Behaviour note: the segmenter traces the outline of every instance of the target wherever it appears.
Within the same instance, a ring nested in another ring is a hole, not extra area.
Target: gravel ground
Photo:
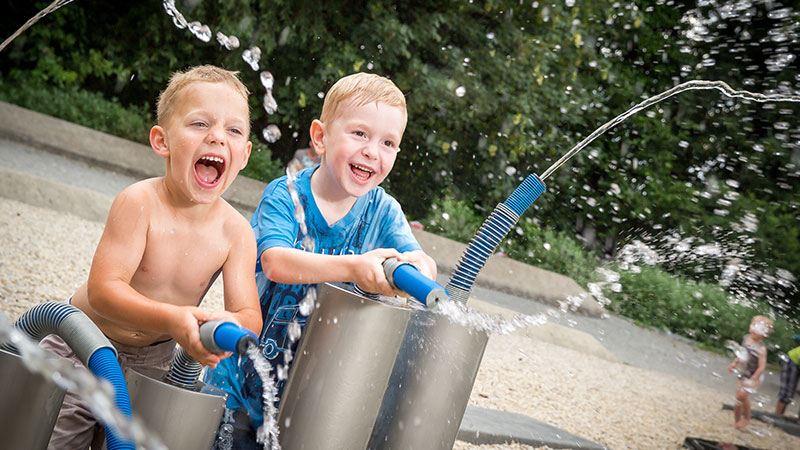
[[[732,430],[732,412],[720,410],[723,403],[732,403],[733,383],[731,378],[729,394],[698,383],[659,372],[610,361],[522,336],[491,336],[470,401],[473,405],[524,414],[611,448],[678,448],[686,435],[769,449],[800,449],[800,439],[757,421],[743,431]],[[102,224],[0,198],[0,305],[11,322],[23,312],[40,301],[63,301],[86,279],[94,249],[102,232]],[[531,447],[519,444],[477,446],[457,441],[455,449],[526,449]],[[203,304],[210,309],[221,306],[222,290],[217,282]]]

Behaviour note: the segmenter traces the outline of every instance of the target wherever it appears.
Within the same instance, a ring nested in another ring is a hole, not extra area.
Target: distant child
[[[150,131],[151,148],[166,160],[166,176],[138,182],[126,188],[114,200],[94,256],[88,279],[71,297],[70,303],[87,314],[116,347],[123,370],[132,367],[169,368],[176,342],[200,363],[214,368],[225,355],[211,354],[200,342],[199,325],[209,320],[228,319],[257,332],[262,328],[255,278],[256,242],[247,220],[221,197],[247,162],[250,154],[248,92],[235,73],[211,66],[201,66],[172,76],[166,89],[160,95],[157,108],[158,122]],[[103,430],[80,399],[72,393],[67,393],[49,445],[52,449],[102,448]],[[221,272],[224,282],[225,311],[206,312],[198,307],[207,291]],[[42,340],[42,346],[81,365],[69,347],[58,336],[52,335]]]
[[[739,429],[746,427],[750,423],[751,409],[749,398],[750,394],[755,392],[762,380],[766,365],[767,349],[763,341],[771,333],[773,326],[773,321],[765,316],[757,315],[752,318],[749,331],[743,338],[742,345],[744,352],[744,357],[738,356],[728,367],[728,371],[733,372],[736,368],[738,379],[737,383],[736,400],[734,407],[734,428]]]
[[[775,413],[780,415],[784,414],[786,406],[791,402],[798,385],[798,380],[800,373],[800,345],[788,351],[786,355],[782,355],[783,360],[781,369],[780,386],[777,405],[776,403]],[[795,341],[800,344],[800,335],[793,335]]]
[[[304,327],[306,319],[297,308],[311,286],[325,282],[351,282],[368,292],[390,295],[401,295],[390,287],[382,268],[384,259],[395,257],[413,264],[430,279],[435,279],[436,269],[434,260],[423,252],[414,237],[398,202],[378,186],[390,173],[400,147],[407,120],[404,94],[388,79],[372,74],[359,73],[342,78],[332,86],[325,98],[320,118],[311,123],[310,134],[313,147],[321,158],[320,166],[299,171],[294,185],[303,208],[309,236],[314,242],[313,252],[304,247],[293,201],[287,188],[287,176],[281,177],[268,185],[251,221],[257,239],[259,260],[256,273],[265,325],[260,338],[261,352],[271,363],[274,375],[280,365],[288,364],[283,355],[296,349],[297,343],[287,338],[288,323],[295,321]],[[254,380],[252,364],[247,360],[239,367],[234,358],[230,358],[208,373],[205,379],[229,392],[228,407],[235,410],[234,448],[256,448],[253,430],[263,423],[260,383]],[[280,379],[277,386],[282,392],[284,380]]]

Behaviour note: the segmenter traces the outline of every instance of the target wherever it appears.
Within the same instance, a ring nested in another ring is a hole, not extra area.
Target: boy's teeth
[[[361,166],[356,164],[352,164],[352,166],[358,169],[367,172],[372,173],[374,172],[370,169],[366,167]]]
[[[222,163],[223,163],[223,159],[219,157],[209,156],[204,156],[200,159],[203,160],[205,160],[213,162]]]

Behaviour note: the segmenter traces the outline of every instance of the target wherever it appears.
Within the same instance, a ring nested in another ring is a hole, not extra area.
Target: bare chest
[[[218,234],[209,233],[199,229],[168,227],[151,227],[148,233],[146,246],[139,266],[131,282],[141,292],[158,292],[169,297],[171,303],[197,304],[227,259],[230,243]]]

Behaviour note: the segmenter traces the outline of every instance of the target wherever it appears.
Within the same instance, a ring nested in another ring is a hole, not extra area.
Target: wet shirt
[[[275,180],[268,185],[251,221],[257,241],[259,260],[256,269],[256,278],[261,304],[263,327],[259,340],[261,352],[270,363],[274,379],[280,365],[286,365],[284,354],[289,350],[293,356],[298,343],[289,339],[288,332],[290,324],[297,323],[302,331],[307,319],[300,311],[299,305],[312,285],[293,285],[273,282],[264,273],[260,263],[260,255],[267,249],[275,247],[291,248],[312,251],[304,246],[299,223],[295,216],[295,208],[287,187],[287,176]],[[311,175],[316,168],[299,171],[295,184],[299,201],[303,208],[309,237],[313,240],[315,253],[330,255],[362,254],[377,248],[394,248],[401,252],[420,250],[398,202],[378,187],[358,199],[347,215],[333,225],[329,225],[320,212],[313,197],[310,186]],[[250,415],[252,423],[257,427],[263,420],[261,410],[262,389],[250,361],[233,356],[220,363],[216,370],[206,370],[206,380],[229,393],[228,408],[245,409]],[[282,394],[284,381],[278,381],[277,387]]]
[[[758,368],[759,360],[759,351],[766,345],[762,342],[756,343],[751,341],[750,334],[746,334],[742,341],[742,346],[748,351],[748,357],[745,371],[738,376],[741,379],[751,378]]]
[[[789,351],[788,354],[789,357],[795,364],[800,365],[800,346],[798,346]]]

